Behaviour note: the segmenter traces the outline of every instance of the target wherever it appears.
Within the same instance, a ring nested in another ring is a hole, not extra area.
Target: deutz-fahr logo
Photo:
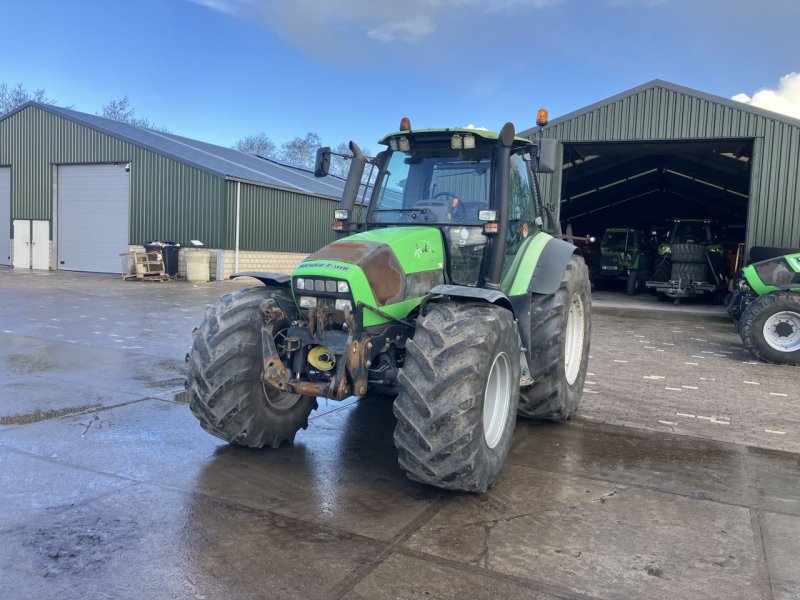
[[[306,268],[324,268],[337,270],[342,271],[349,271],[350,267],[346,266],[327,263],[314,262],[310,263],[302,263],[298,265],[297,269]]]

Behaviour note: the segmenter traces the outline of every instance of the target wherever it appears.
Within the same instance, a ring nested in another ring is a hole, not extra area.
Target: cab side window
[[[509,179],[509,223],[506,246],[506,257],[504,263],[504,272],[508,269],[521,246],[526,239],[534,233],[534,206],[528,166],[520,154],[511,155]]]

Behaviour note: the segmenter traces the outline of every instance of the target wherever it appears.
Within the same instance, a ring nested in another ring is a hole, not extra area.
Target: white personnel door
[[[31,241],[31,224],[30,220],[13,220],[13,267],[16,269],[30,269],[31,265],[30,259],[31,255],[30,247]]]
[[[49,221],[39,220],[33,220],[32,225],[31,256],[31,269],[49,270],[49,249],[50,227]]]

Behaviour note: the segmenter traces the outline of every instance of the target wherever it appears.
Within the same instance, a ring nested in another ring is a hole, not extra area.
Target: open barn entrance
[[[673,142],[565,143],[560,216],[563,231],[570,229],[575,236],[593,235],[600,238],[607,228],[634,228],[663,238],[671,219],[711,219],[720,226],[722,241],[726,246],[744,242],[748,207],[753,140],[748,139],[721,139]]]

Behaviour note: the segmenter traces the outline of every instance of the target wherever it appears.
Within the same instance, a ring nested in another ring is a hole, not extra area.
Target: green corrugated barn
[[[558,139],[564,146],[562,170],[543,182],[543,194],[551,204],[558,206],[563,229],[570,225],[574,235],[601,234],[606,227],[658,228],[671,218],[710,218],[725,226],[727,242],[745,242],[748,248],[755,246],[800,247],[800,120],[662,81],[656,80],[551,121],[545,127],[526,130],[522,135]]]
[[[318,181],[308,171],[199,141],[145,129],[62,108],[30,102],[0,118],[0,265],[98,272],[119,272],[119,253],[150,240],[169,240],[184,244],[196,239],[212,250],[211,270],[220,278],[237,269],[289,270],[300,258],[332,240],[331,214],[344,182],[331,176]],[[724,224],[728,243],[800,247],[800,120],[657,80],[551,121],[548,125],[522,134],[559,139],[564,147],[562,169],[542,181],[545,199],[557,207],[561,224],[575,235],[600,234],[607,227],[661,228],[670,218],[709,218]]]
[[[196,239],[212,250],[210,268],[220,276],[230,274],[238,261],[243,268],[267,267],[287,269],[300,257],[315,250],[333,239],[330,225],[333,209],[345,182],[333,176],[318,180],[307,170],[176,135],[154,131],[62,108],[31,102],[0,118],[0,265],[96,272],[120,272],[120,253],[151,240],[173,241],[185,245]]]

